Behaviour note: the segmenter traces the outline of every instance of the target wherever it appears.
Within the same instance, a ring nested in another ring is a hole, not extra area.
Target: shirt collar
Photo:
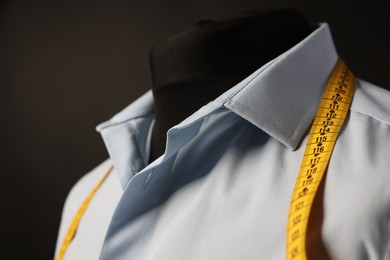
[[[337,61],[338,56],[327,24],[322,24],[311,34],[295,46],[261,68],[250,76],[250,80],[246,85],[239,89],[229,98],[225,102],[225,106],[281,142],[293,150],[296,149],[301,139],[309,127],[315,115],[318,105],[331,73]]]
[[[328,25],[324,23],[298,44],[260,68],[212,102],[203,107],[171,130],[184,129],[189,125],[220,107],[224,106],[264,131],[294,151],[313,120],[318,104],[325,88],[329,77],[338,58]],[[111,158],[118,173],[124,187],[133,174],[147,165],[151,125],[153,124],[153,98],[151,90],[111,119],[97,126],[97,130],[101,133]]]
[[[150,141],[152,127],[151,127],[154,121],[153,110],[153,97],[151,91],[150,91],[145,94],[109,120],[101,124],[96,127],[97,131],[101,133],[103,139],[123,189],[125,188],[130,179],[134,175],[148,164]]]

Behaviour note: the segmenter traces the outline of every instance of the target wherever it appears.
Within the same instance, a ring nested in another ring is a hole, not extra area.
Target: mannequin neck
[[[250,13],[220,21],[200,21],[195,27],[174,36],[154,46],[150,53],[150,61],[152,77],[152,88],[155,104],[155,122],[152,134],[151,155],[151,162],[165,152],[166,132],[173,126],[179,123],[197,110],[229,89],[266,63],[295,45],[311,32],[312,28],[301,13],[289,9]]]

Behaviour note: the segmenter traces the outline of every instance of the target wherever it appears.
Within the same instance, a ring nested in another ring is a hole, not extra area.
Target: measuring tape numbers
[[[355,79],[353,74],[340,58],[333,70],[318,108],[308,138],[304,154],[292,195],[288,216],[286,246],[287,260],[303,260],[307,259],[305,243],[310,213],[315,196],[326,170],[338,135],[346,118],[355,90]]]

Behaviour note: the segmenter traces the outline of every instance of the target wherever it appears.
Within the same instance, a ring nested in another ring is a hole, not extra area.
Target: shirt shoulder
[[[66,252],[65,259],[97,259],[99,255],[101,246],[103,242],[108,225],[117,203],[122,193],[122,188],[116,175],[113,171],[107,178],[95,194],[92,199],[84,215],[81,220],[75,237]],[[88,195],[110,167],[111,163],[110,160],[106,160],[81,178],[71,189],[66,199],[63,209],[56,247],[56,255],[57,255],[67,231],[75,215]],[[89,235],[93,232],[93,236]]]
[[[356,83],[356,90],[353,101],[351,107],[352,113],[360,113],[389,125],[390,125],[390,91],[385,89],[363,80],[357,78]]]

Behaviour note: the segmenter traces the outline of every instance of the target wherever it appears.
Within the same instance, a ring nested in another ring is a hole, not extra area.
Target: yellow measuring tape
[[[80,207],[73,219],[70,226],[69,227],[65,237],[61,246],[60,250],[56,259],[58,260],[62,260],[67,250],[69,245],[73,239],[76,233],[79,223],[87,208],[93,197],[97,191],[99,189],[113,169],[113,168],[112,164],[106,172],[105,172],[103,176],[88,195]]]
[[[355,89],[355,79],[353,74],[347,67],[343,61],[339,59],[331,75],[321,101],[311,128],[300,168],[292,195],[288,216],[287,232],[286,243],[287,260],[303,260],[307,259],[307,254],[305,246],[306,236],[310,213],[315,196],[326,170],[337,138],[348,112]]]

